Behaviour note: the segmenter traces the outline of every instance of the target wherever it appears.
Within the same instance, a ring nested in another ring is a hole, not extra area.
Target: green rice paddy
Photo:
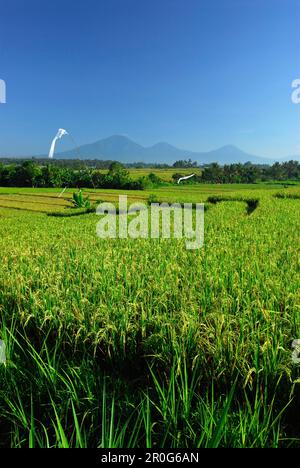
[[[48,217],[48,213],[70,210],[73,190],[69,189],[59,198],[59,189],[0,189],[0,338],[6,343],[7,361],[0,366],[0,447],[163,447],[167,448],[224,447],[273,447],[300,446],[299,402],[300,368],[292,362],[292,340],[300,338],[300,276],[299,245],[300,219],[299,186],[285,188],[277,184],[258,185],[194,185],[170,186],[148,191],[127,191],[128,201],[146,201],[154,194],[160,202],[205,202],[209,208],[205,214],[205,246],[198,250],[186,250],[184,240],[168,239],[101,239],[96,236],[97,215],[92,213],[72,218]],[[99,200],[117,202],[120,190],[85,190],[93,203]],[[256,209],[250,214],[245,211],[245,200],[259,199]],[[208,197],[219,197],[219,203],[207,203]],[[283,191],[287,196],[275,196]]]

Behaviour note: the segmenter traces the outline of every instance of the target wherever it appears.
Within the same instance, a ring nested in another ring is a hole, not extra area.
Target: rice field
[[[87,189],[83,192],[88,196],[93,204],[102,201],[117,203],[120,195],[127,195],[129,204],[138,201],[145,202],[154,194],[158,201],[170,203],[199,203],[206,202],[209,198],[217,196],[222,198],[246,198],[244,199],[272,197],[281,198],[298,197],[300,194],[300,185],[293,187],[284,188],[284,184],[255,184],[251,185],[247,184],[224,184],[220,185],[212,184],[169,186],[140,191],[136,190],[100,189]],[[72,208],[72,194],[76,189],[69,188],[62,194],[63,189],[53,188],[0,188],[0,208],[9,208],[24,211],[31,211],[45,213],[56,211],[63,211]]]
[[[189,175],[193,173],[198,174],[196,175],[201,175],[201,169],[197,168],[184,168],[180,169],[176,168],[167,168],[163,169],[149,168],[129,168],[128,171],[132,179],[135,180],[139,179],[140,177],[147,176],[151,173],[156,175],[166,182],[173,182],[172,176],[179,173],[185,176]],[[106,170],[100,170],[100,172],[105,173],[109,172]]]
[[[205,216],[205,246],[198,250],[186,250],[183,239],[101,239],[96,236],[97,215],[92,213],[72,218],[48,217],[48,212],[70,210],[72,190],[68,190],[59,198],[59,189],[0,189],[0,337],[6,344],[6,364],[0,365],[0,447],[76,447],[121,448],[274,447],[300,447],[300,377],[299,366],[292,361],[292,340],[300,338],[300,275],[299,246],[300,218],[299,187],[257,184],[252,186],[220,185],[171,186],[149,191],[127,191],[129,201],[147,201],[150,195],[155,195],[159,201],[204,202],[208,207]],[[99,200],[117,202],[119,190],[87,190],[92,202]],[[253,212],[247,214],[245,202],[251,198],[259,201]],[[210,197],[219,197],[216,203],[208,202]]]

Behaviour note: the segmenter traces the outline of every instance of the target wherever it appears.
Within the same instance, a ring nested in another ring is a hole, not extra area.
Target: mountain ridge
[[[183,159],[191,159],[199,164],[206,164],[214,162],[221,164],[252,162],[258,164],[272,164],[275,160],[249,154],[233,145],[226,145],[217,149],[204,152],[196,152],[178,148],[166,142],[159,142],[148,147],[143,146],[125,136],[119,135],[112,135],[112,136],[84,145],[79,146],[77,149],[57,153],[55,158],[62,159],[76,158],[85,159],[104,159],[117,160],[124,163],[129,163],[140,162],[158,164],[173,164],[176,160]]]
[[[167,164],[172,165],[175,161],[191,159],[199,164],[208,164],[216,162],[222,165],[226,164],[250,162],[254,164],[272,164],[279,161],[280,163],[293,159],[300,162],[300,156],[285,157],[280,159],[263,157],[250,154],[231,144],[225,145],[219,148],[204,152],[198,152],[182,149],[163,141],[159,142],[147,147],[140,144],[123,135],[111,135],[111,136],[98,140],[94,142],[82,145],[67,151],[59,152],[59,145],[58,143],[55,159],[85,159],[114,160],[123,163]],[[35,158],[47,158],[47,155],[39,155]]]

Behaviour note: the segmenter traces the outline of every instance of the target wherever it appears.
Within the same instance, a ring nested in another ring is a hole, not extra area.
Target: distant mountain
[[[194,158],[199,159],[207,163],[217,162],[221,164],[243,163],[250,162],[256,164],[273,164],[274,160],[268,158],[257,156],[247,153],[233,145],[227,145],[218,149],[210,151],[211,152],[194,153]]]
[[[190,152],[179,149],[166,143],[159,143],[149,147],[144,147],[124,136],[118,135],[114,135],[98,141],[94,143],[81,146],[78,148],[73,150],[60,153],[57,153],[56,158],[70,158],[79,157],[82,159],[112,159],[127,163],[134,162],[157,163],[168,163],[175,162],[177,159],[189,157]]]
[[[172,164],[176,161],[182,159],[191,159],[199,164],[205,164],[215,162],[220,164],[241,163],[251,162],[257,164],[273,164],[276,160],[249,154],[232,145],[227,145],[215,150],[207,152],[193,152],[177,148],[165,142],[161,142],[149,147],[145,147],[129,139],[128,137],[120,135],[114,135],[90,144],[83,145],[72,150],[55,154],[56,158],[65,159],[90,159],[117,160],[124,163],[144,162],[145,163]],[[285,158],[279,161],[288,160],[292,158]]]
[[[142,146],[132,141],[128,138],[120,135],[116,135],[97,141],[94,143],[84,145],[72,150],[57,154],[56,157],[65,158],[70,158],[79,157],[82,159],[117,159],[121,161],[128,162],[127,159],[131,158],[134,160],[142,154],[145,148]]]
[[[149,160],[154,160],[158,162],[164,162],[165,159],[168,162],[175,162],[176,160],[190,158],[191,152],[185,150],[179,149],[169,144],[164,142],[160,142],[150,147],[144,149],[144,153],[145,157]]]

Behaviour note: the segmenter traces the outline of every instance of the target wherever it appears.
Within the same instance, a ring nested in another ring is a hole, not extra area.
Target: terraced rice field
[[[58,189],[0,189],[0,243],[1,257],[0,280],[0,338],[6,342],[7,365],[0,365],[0,447],[263,447],[300,446],[299,403],[300,366],[292,362],[292,340],[300,338],[300,264],[299,260],[300,204],[297,198],[275,198],[276,193],[300,194],[299,187],[284,188],[279,186],[206,186],[166,187],[148,192],[127,192],[130,200],[147,200],[152,193],[161,201],[206,202],[209,197],[220,197],[217,203],[209,203],[205,216],[205,246],[197,251],[186,250],[184,240],[168,239],[101,239],[96,236],[97,215],[91,214],[70,218],[46,217],[46,213],[69,209],[72,190],[68,190],[60,199]],[[89,190],[92,200],[117,201],[119,191]],[[259,199],[258,207],[247,215],[244,199]]]
[[[206,202],[210,196],[219,196],[227,198],[260,198],[271,197],[279,193],[290,194],[300,194],[300,186],[285,188],[281,184],[265,185],[256,184],[254,185],[243,185],[225,184],[221,185],[209,184],[201,185],[187,185],[163,187],[144,191],[108,189],[88,189],[84,190],[85,195],[89,196],[91,202],[95,203],[98,201],[118,202],[119,195],[128,195],[128,202],[142,201],[146,202],[150,195],[155,195],[158,201],[172,203],[176,202],[197,203]],[[71,202],[73,193],[77,189],[67,189],[62,195],[62,189],[0,188],[0,208],[7,208],[45,213],[56,211],[62,211],[69,209],[73,206]]]

